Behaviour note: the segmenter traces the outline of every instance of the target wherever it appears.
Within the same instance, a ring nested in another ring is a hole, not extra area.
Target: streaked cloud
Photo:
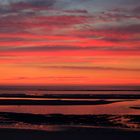
[[[93,51],[96,50],[111,51],[140,51],[140,47],[139,46],[133,47],[113,47],[103,46],[101,47],[97,46],[85,47],[69,46],[51,46],[53,47],[47,46],[49,47],[45,46],[39,46],[35,47],[17,47],[1,48],[0,51],[3,52],[36,52],[41,51],[39,52],[46,51],[67,51],[71,50],[69,51],[73,50],[71,51],[82,50],[89,50]]]
[[[12,80],[16,83],[24,81],[29,81],[34,83],[37,79],[41,82],[54,83],[52,82],[59,84],[61,78],[62,83],[76,83],[73,81],[77,81],[77,83],[84,82],[84,77],[90,84],[94,84],[92,82],[102,83],[102,75],[104,79],[111,79],[107,82],[120,83],[123,78],[125,82],[129,79],[128,83],[131,83],[132,78],[134,83],[140,83],[138,79],[138,73],[140,69],[138,64],[140,51],[140,0],[116,0],[118,1],[110,0],[67,0],[0,0],[0,71],[3,73],[0,79],[0,83],[4,83],[2,79]],[[78,74],[74,72],[78,70]]]

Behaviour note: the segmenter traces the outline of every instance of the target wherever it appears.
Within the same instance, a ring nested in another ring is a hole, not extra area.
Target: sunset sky
[[[0,85],[80,85],[125,85],[127,84],[140,85],[140,0],[0,0]]]

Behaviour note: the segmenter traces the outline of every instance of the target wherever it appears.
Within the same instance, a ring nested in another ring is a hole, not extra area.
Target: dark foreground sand
[[[33,130],[9,129],[0,129],[0,140],[90,140],[88,139],[93,140],[140,140],[140,131],[135,131],[123,130],[115,129],[97,128],[71,128],[65,131],[50,132]]]

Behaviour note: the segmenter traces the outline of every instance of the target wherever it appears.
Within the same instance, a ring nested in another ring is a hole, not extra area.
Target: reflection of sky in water
[[[124,100],[123,102],[118,102],[109,104],[101,105],[74,105],[60,106],[42,105],[41,106],[35,105],[36,106],[30,105],[31,106],[20,105],[12,106],[14,105],[6,106],[0,106],[0,112],[12,112],[25,113],[42,114],[94,114],[119,114],[123,115],[130,114],[139,114],[140,116],[140,110],[136,109],[133,109],[129,107],[136,106],[140,105],[140,100],[127,100],[129,101]]]
[[[123,125],[121,127],[128,128],[140,128],[139,123],[140,122],[131,122],[130,119],[132,119],[122,115],[140,115],[140,109],[135,109],[130,107],[139,107],[140,105],[140,99],[132,100],[134,99],[104,99],[107,101],[119,101],[112,103],[108,104],[96,105],[58,105],[60,106],[54,105],[4,105],[0,105],[0,112],[10,112],[21,113],[42,114],[66,114],[71,115],[69,114],[80,115],[86,115],[90,114],[95,115],[101,115],[105,114],[112,115],[116,115],[114,116],[110,116],[109,119],[114,125],[113,127],[118,127],[120,126],[117,126],[118,123]],[[122,94],[132,94],[132,95],[136,94],[140,94],[140,91],[38,91],[36,90],[32,91],[22,90],[18,91],[14,91],[4,90],[5,91],[0,90],[0,94],[6,93],[11,94],[26,94],[33,95],[54,94],[115,94],[113,95]],[[5,125],[6,124],[1,125],[0,123],[0,128],[4,127],[11,128],[16,128],[21,129],[19,128],[30,129],[44,130],[51,131],[57,131],[63,129],[65,129],[65,127],[69,127],[71,126],[54,125],[50,125],[34,124],[34,125],[29,123],[15,122],[16,123]],[[64,98],[59,100],[79,100],[77,101],[83,100],[88,101],[88,100],[92,101],[99,100],[101,99],[68,99]],[[36,98],[35,100],[49,100],[54,99],[52,100],[57,100],[59,99],[57,98]],[[20,100],[24,100],[25,98],[12,98],[15,99]],[[33,100],[35,99],[33,98],[26,98],[28,100]],[[4,99],[8,99],[3,97],[4,98],[0,98],[0,100]],[[83,125],[79,127],[85,127],[85,125]],[[95,127],[94,124],[93,126],[89,126],[91,127]],[[76,127],[76,125],[73,126]]]

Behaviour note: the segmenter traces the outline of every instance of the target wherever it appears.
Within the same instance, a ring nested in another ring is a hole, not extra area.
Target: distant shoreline
[[[32,90],[45,91],[140,91],[140,85],[80,85],[82,86],[78,85],[0,85],[0,90],[30,90],[34,91]]]
[[[24,93],[8,93],[4,92],[6,93],[2,93],[1,92],[0,97],[11,98],[35,98],[33,99],[40,98],[51,98],[64,99],[62,98],[71,99],[140,99],[140,94],[132,93],[134,94],[96,94],[98,93],[94,94],[88,94],[90,93],[84,94],[86,93],[82,94],[60,94],[62,93],[56,94],[49,94],[51,93],[47,94],[37,95],[32,95]]]

